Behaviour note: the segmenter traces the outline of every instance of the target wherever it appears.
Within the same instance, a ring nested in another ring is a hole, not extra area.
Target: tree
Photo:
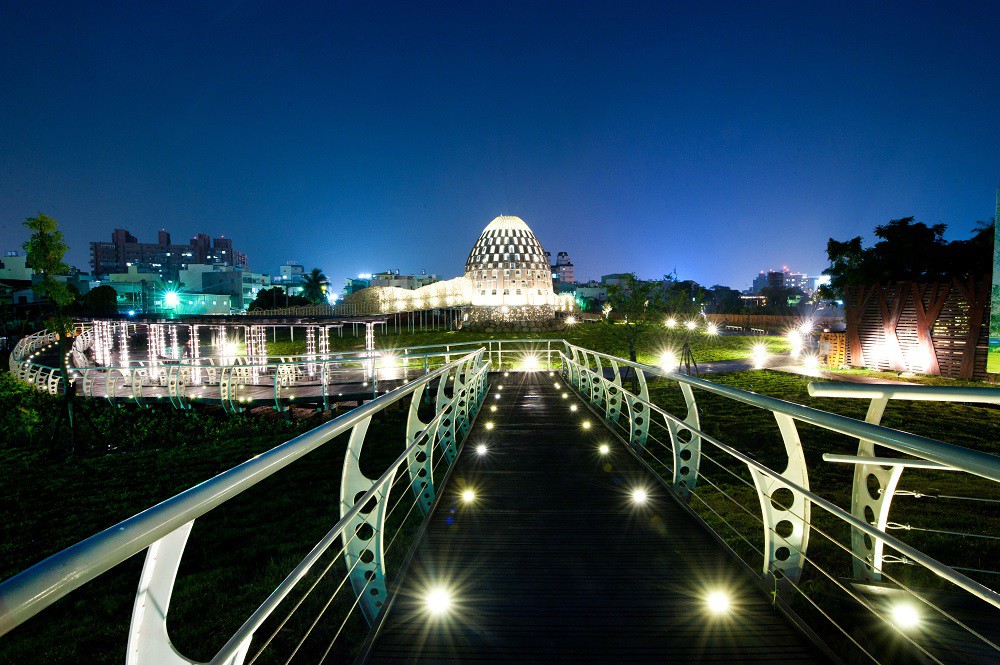
[[[800,307],[807,295],[800,289],[791,287],[779,286],[769,286],[762,289],[759,294],[766,298],[766,304],[763,308],[763,313],[771,315],[782,315],[786,316],[799,314]],[[790,301],[796,301],[800,304],[790,304]]]
[[[309,274],[304,276],[302,294],[309,302],[317,304],[325,302],[325,293],[328,282],[327,278],[319,268],[313,268]]]
[[[22,247],[26,253],[26,265],[34,270],[40,278],[32,287],[33,291],[52,305],[55,315],[46,321],[46,328],[58,335],[59,358],[58,363],[64,389],[64,397],[53,435],[53,444],[64,416],[68,418],[70,429],[70,455],[75,451],[75,427],[72,396],[73,388],[64,359],[69,351],[68,337],[73,331],[72,321],[63,310],[74,302],[75,296],[66,284],[57,280],[55,276],[68,274],[69,269],[63,258],[68,248],[56,221],[40,212],[37,217],[27,218],[23,225],[32,233]]]
[[[722,314],[738,314],[743,312],[744,308],[740,292],[732,288],[720,285],[715,285],[710,289],[709,294],[710,299],[705,310],[711,313]]]
[[[693,280],[675,281],[675,275],[665,275],[662,283],[663,303],[664,309],[671,314],[678,315],[693,315],[700,312],[708,294],[703,287]]]
[[[118,313],[117,293],[114,288],[108,285],[102,285],[87,292],[82,298],[78,300],[78,311],[83,315],[98,318],[107,318],[116,316]]]
[[[634,363],[637,359],[637,346],[639,341],[661,325],[663,302],[663,291],[661,282],[638,280],[633,272],[622,276],[621,283],[609,285],[607,303],[610,307],[610,315],[606,320],[612,334],[621,337],[628,345],[629,357]]]
[[[264,289],[260,290],[255,298],[248,307],[248,311],[273,309],[306,305],[310,304],[310,301],[303,297],[298,295],[289,296],[283,288],[276,286],[270,289]]]
[[[878,240],[872,247],[864,248],[860,236],[844,241],[828,239],[827,252],[831,265],[823,273],[831,277],[831,282],[820,289],[820,297],[843,299],[845,287],[904,281],[931,283],[957,278],[976,277],[992,272],[992,260],[994,224],[980,221],[971,239],[948,242],[944,238],[945,224],[938,224],[930,226],[908,217],[891,221],[887,224],[876,227],[874,233]]]

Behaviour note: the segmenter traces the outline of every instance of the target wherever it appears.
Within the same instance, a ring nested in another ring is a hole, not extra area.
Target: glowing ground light
[[[495,394],[494,397],[497,400],[501,399],[499,394]]]
[[[685,327],[689,330],[693,330],[695,329],[697,325],[696,321],[692,320],[690,320],[685,323]]]
[[[562,398],[565,399],[567,399],[569,395],[565,392],[562,394]]]
[[[574,325],[577,321],[577,320],[574,316],[570,316],[566,318],[565,323],[568,325]]]
[[[555,383],[554,386],[557,390],[561,388],[561,385],[559,383]]]
[[[819,366],[819,360],[818,356],[813,355],[810,355],[803,357],[802,362],[803,366],[806,371],[810,373],[814,373],[818,372]]]
[[[572,404],[570,408],[571,412],[576,412],[577,410],[577,406]]]
[[[494,423],[492,422],[488,422],[485,424],[485,428],[488,430],[492,430],[494,427]]]
[[[706,601],[709,611],[715,614],[720,614],[728,612],[730,605],[730,600],[727,594],[721,591],[716,591],[709,594]]]
[[[752,348],[752,352],[753,364],[755,369],[761,369],[763,366],[768,356],[768,352],[766,346],[762,343],[755,343]]]
[[[537,355],[527,355],[523,360],[523,366],[525,370],[529,371],[533,371],[539,369],[540,361]]]
[[[598,449],[598,450],[601,455],[605,455],[609,454],[610,450],[610,448],[608,444],[601,444]]]
[[[173,291],[169,291],[165,293],[164,300],[164,304],[168,307],[176,307],[180,304],[179,297],[177,293]]]
[[[486,445],[482,444],[479,444],[476,449],[478,455],[482,456],[486,455],[488,450]]]
[[[666,320],[666,326],[669,328],[673,328],[677,326],[677,320],[671,317]]]
[[[504,375],[505,377],[509,377],[509,372],[505,372]]]
[[[911,603],[898,603],[892,609],[892,619],[895,625],[900,628],[907,629],[914,628],[919,624],[920,618],[917,610]]]
[[[705,332],[709,335],[717,335],[719,331],[718,330],[718,326],[713,323],[709,323]]]
[[[791,347],[791,353],[792,357],[798,357],[801,352],[803,345],[803,341],[801,333],[796,330],[791,330],[785,335]]]
[[[640,505],[645,504],[648,498],[648,495],[646,490],[642,488],[638,488],[632,491],[632,501],[636,504]]]
[[[496,412],[497,410],[497,406],[495,405],[491,405],[490,408],[491,412]]]
[[[447,590],[438,588],[430,591],[427,596],[426,601],[426,606],[429,612],[434,615],[441,615],[447,612],[451,606],[451,598],[450,594]]]
[[[591,427],[591,423],[589,421],[585,421],[581,424],[584,429],[588,429]]]
[[[467,489],[462,492],[461,496],[464,503],[468,504],[472,503],[475,499],[475,494],[473,490]]]
[[[549,376],[552,377],[556,374],[553,372],[549,372]]]
[[[661,354],[659,361],[661,368],[672,371],[674,369],[678,366],[677,356],[673,352],[667,351]]]

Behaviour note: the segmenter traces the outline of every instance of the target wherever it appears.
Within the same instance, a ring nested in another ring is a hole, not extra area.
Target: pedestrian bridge
[[[167,619],[174,583],[194,521],[345,433],[350,435],[340,474],[340,500],[327,533],[229,639],[212,647],[212,663],[297,662],[838,662],[986,663],[1000,660],[1000,595],[969,572],[943,563],[889,533],[890,509],[903,470],[935,469],[1000,483],[1000,458],[878,425],[889,399],[997,402],[992,390],[812,384],[813,394],[872,400],[865,422],[559,343],[540,356],[537,343],[508,341],[504,357],[485,347],[462,353],[438,348],[439,365],[371,401],[41,562],[0,584],[0,634],[27,630],[21,625],[70,593],[145,550],[130,626],[126,634],[128,663],[194,663],[171,644]],[[710,433],[718,430],[698,408],[702,397],[773,413],[783,464],[767,464]],[[361,461],[373,416],[400,407],[408,414],[395,459],[374,476]],[[854,466],[851,506],[844,508],[810,489],[810,464]],[[822,428],[856,440],[858,455],[806,454],[799,433],[803,425]],[[655,397],[668,387],[679,395],[669,407]]]

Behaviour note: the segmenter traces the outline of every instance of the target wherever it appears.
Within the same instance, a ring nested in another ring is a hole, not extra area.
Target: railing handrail
[[[670,413],[654,403],[639,396],[632,395],[632,399],[672,421],[676,425],[690,431],[729,455],[805,497],[812,503],[819,506],[829,513],[873,538],[880,539],[894,549],[930,570],[937,575],[1000,609],[1000,593],[977,582],[894,537],[857,518],[842,508],[792,481],[753,458],[726,444]]]
[[[407,460],[411,452],[421,445],[450,410],[442,410],[431,420],[396,459],[360,498],[356,499],[353,507],[323,537],[288,575],[278,585],[210,661],[211,665],[228,663],[241,647],[245,640],[249,639],[309,571],[315,563],[351,522],[365,507],[385,483],[389,482]]]
[[[810,382],[807,388],[810,396],[819,397],[873,399],[882,398],[917,401],[939,401],[996,404],[1000,404],[1000,388],[963,386],[932,386],[905,384],[863,384],[840,382]]]
[[[124,561],[175,530],[272,475],[377,412],[401,399],[460,364],[483,353],[476,350],[322,425],[275,447],[55,554],[0,583],[0,635],[4,634],[72,591]]]
[[[809,407],[708,381],[703,379],[665,370],[661,368],[632,361],[568,344],[569,348],[616,361],[619,365],[629,366],[648,374],[660,376],[682,383],[756,407],[789,416],[793,419],[846,435],[873,442],[900,452],[943,464],[1000,483],[1000,456],[983,452],[835,414]]]

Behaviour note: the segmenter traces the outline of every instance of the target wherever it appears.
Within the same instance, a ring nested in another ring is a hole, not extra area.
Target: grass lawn
[[[513,339],[565,339],[573,344],[627,358],[628,346],[620,337],[621,325],[611,326],[602,323],[582,322],[561,331],[511,334],[456,331],[432,331],[409,333],[376,335],[375,344],[378,349],[390,349],[439,344],[455,344],[488,340]],[[680,332],[662,327],[643,339],[636,350],[639,362],[657,364],[664,350],[679,352],[685,340],[689,341],[695,359],[700,363],[748,358],[754,343],[763,342],[771,353],[787,352],[790,348],[785,338],[780,336],[718,335],[711,336],[701,332]],[[300,336],[292,341],[287,330],[278,330],[276,340],[268,335],[268,350],[271,355],[297,355],[306,353],[305,340]],[[330,341],[331,349],[340,351],[364,349],[364,338],[350,336],[348,330],[343,337],[331,336]]]
[[[1000,382],[988,381],[979,381],[968,379],[960,379],[924,374],[917,374],[894,371],[881,371],[862,368],[845,368],[833,370],[824,368],[824,371],[837,375],[852,376],[861,376],[894,381],[901,381],[923,385],[938,386],[956,386],[967,387],[1000,388]]]

